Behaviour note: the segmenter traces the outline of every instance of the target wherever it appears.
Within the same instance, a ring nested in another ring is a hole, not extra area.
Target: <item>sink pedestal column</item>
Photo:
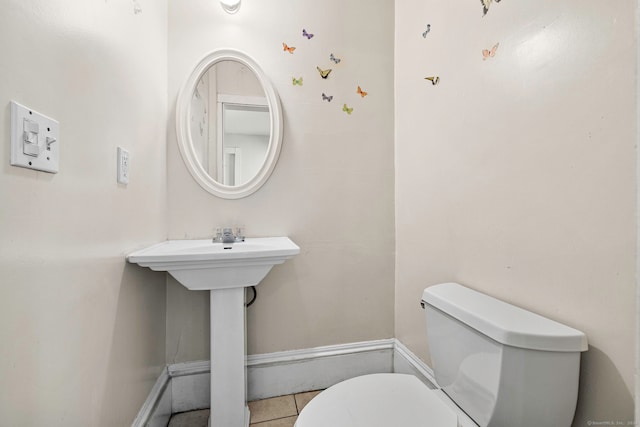
[[[211,400],[209,426],[214,427],[249,427],[249,412],[246,402],[246,389],[245,346],[245,309],[244,305],[245,287],[240,287],[210,290],[210,327],[211,335],[210,345],[211,367]]]

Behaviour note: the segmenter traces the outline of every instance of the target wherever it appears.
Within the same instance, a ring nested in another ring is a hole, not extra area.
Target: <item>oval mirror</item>
[[[184,84],[179,94],[176,107],[177,135],[179,149],[189,171],[195,180],[207,191],[222,198],[233,199],[245,197],[258,190],[267,180],[275,167],[281,148],[283,122],[280,101],[275,89],[257,63],[245,53],[231,49],[221,49],[209,53],[196,66]]]

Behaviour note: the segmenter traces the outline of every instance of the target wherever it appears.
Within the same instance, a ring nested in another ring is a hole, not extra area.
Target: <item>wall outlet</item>
[[[129,183],[130,159],[129,152],[121,147],[117,147],[117,182],[125,185]]]

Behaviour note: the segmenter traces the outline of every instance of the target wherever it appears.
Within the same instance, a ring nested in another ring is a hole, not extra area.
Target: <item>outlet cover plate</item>
[[[130,159],[129,152],[121,147],[117,147],[117,182],[125,185],[129,183],[129,179]]]

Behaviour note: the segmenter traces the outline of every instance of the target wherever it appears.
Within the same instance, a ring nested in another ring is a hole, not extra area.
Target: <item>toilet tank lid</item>
[[[422,301],[434,307],[483,334],[505,345],[522,348],[547,351],[566,352],[586,351],[588,348],[586,335],[580,331],[476,291],[455,283],[444,283],[426,288],[423,293]]]

